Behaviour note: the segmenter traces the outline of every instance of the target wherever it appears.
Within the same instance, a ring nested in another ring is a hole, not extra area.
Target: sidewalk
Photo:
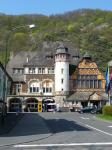
[[[18,115],[15,113],[7,113],[7,116],[5,118],[4,124],[1,120],[1,115],[0,118],[0,135],[7,134],[9,132],[10,132],[11,129],[15,126],[16,126],[16,125],[21,118],[22,118],[23,114],[18,114]]]

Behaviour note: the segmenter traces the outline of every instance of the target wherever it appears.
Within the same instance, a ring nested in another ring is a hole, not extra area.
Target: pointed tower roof
[[[83,57],[83,59],[91,59],[91,56],[87,53],[89,52],[86,52]]]
[[[62,53],[67,54],[69,54],[68,49],[69,48],[65,47],[62,43],[56,50],[56,54]]]

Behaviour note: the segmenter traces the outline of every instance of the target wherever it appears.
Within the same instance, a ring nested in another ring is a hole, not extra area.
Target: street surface
[[[96,115],[86,114],[80,114],[76,112],[67,112],[65,113],[28,113],[24,114],[14,127],[7,133],[3,134],[0,135],[0,150],[40,150],[71,150],[112,150],[112,122],[103,121],[99,120],[94,116]]]

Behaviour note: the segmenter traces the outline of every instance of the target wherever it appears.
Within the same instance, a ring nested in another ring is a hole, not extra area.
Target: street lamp
[[[36,27],[35,24],[31,24],[29,25],[23,25],[12,28],[8,33],[6,37],[6,41],[5,50],[5,59],[4,70],[5,68],[4,80],[3,93],[3,99],[4,103],[7,96],[7,91],[6,88],[7,90],[6,85],[7,87],[6,82],[7,84],[6,79],[6,69],[7,61],[8,49],[8,45],[11,34],[16,31],[22,28],[26,28],[27,27],[29,29],[35,28]],[[3,109],[3,111],[4,111],[4,110]],[[3,114],[4,114],[4,113],[3,112]]]

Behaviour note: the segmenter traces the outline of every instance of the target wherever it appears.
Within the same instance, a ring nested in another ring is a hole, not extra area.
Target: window
[[[93,88],[93,80],[90,80],[90,88]]]
[[[45,87],[43,87],[43,93],[45,93]]]
[[[48,74],[50,74],[50,70],[52,69],[48,68]]]
[[[39,87],[36,87],[36,91],[39,92]]]
[[[32,93],[32,87],[30,87],[30,93]]]
[[[38,68],[38,73],[41,74],[42,73],[42,69],[40,68]]]
[[[48,74],[54,74],[54,68],[48,68]]]
[[[82,80],[81,83],[81,88],[85,88],[85,80]]]
[[[52,92],[52,88],[50,86],[49,90],[50,94]]]
[[[38,81],[34,81],[30,83],[29,90],[30,93],[38,93],[39,91],[39,82]]]
[[[35,74],[35,68],[29,68],[29,74]]]
[[[35,68],[32,68],[32,73],[36,74],[35,73]]]
[[[33,92],[36,92],[36,87],[33,87]]]
[[[86,80],[85,84],[85,88],[90,88],[90,81],[88,80]]]
[[[101,85],[100,80],[98,84],[97,75],[78,75],[77,80],[78,81],[74,81],[73,85],[75,86],[73,87],[83,88],[92,89],[90,88],[95,88],[96,89],[101,86],[100,83]]]
[[[81,81],[79,80],[77,80],[77,87],[80,88],[81,88]]]
[[[50,92],[49,91],[49,88],[47,86],[46,88],[46,93]]]
[[[52,93],[52,88],[50,87],[43,87],[43,93]]]
[[[21,92],[21,84],[16,84],[16,92],[17,94]]]
[[[32,73],[32,69],[30,67],[29,70],[29,74]]]
[[[94,80],[94,88],[95,88],[99,87],[97,85],[97,80]]]
[[[100,80],[98,80],[98,88],[102,88],[102,81]]]
[[[64,73],[64,69],[62,67],[61,72],[62,75]]]
[[[54,72],[54,68],[52,68],[52,73],[51,71],[52,75]]]
[[[42,68],[42,74],[45,74],[45,68]]]
[[[63,84],[64,80],[65,79],[61,79],[61,83]]]
[[[16,74],[17,73],[15,68],[13,68],[13,74]]]

